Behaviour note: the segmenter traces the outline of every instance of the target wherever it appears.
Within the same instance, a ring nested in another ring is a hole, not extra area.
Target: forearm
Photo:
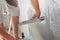
[[[35,10],[35,11],[40,13],[39,4],[38,5],[38,0],[31,0],[33,6]]]
[[[15,40],[13,36],[10,35],[0,28],[0,36],[5,39],[10,40]]]
[[[12,29],[14,38],[18,39],[18,28],[19,20],[19,16],[13,16],[11,17],[12,25]]]
[[[11,16],[11,21],[15,26],[19,24],[19,16]]]

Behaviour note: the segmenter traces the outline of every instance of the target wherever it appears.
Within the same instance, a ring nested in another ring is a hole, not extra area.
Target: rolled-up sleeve
[[[17,7],[12,6],[8,4],[7,3],[9,14],[10,12],[11,16],[19,16],[20,14],[19,8]]]

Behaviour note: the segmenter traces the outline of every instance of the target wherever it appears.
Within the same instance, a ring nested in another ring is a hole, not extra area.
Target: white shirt
[[[29,19],[31,19],[32,16],[34,14],[35,11],[34,10],[33,6],[32,7],[31,0],[18,0],[19,6],[20,7],[20,19],[21,21],[24,21]],[[31,11],[33,11],[31,12]],[[33,13],[32,13],[33,12]],[[24,19],[24,20],[23,20]]]
[[[8,4],[5,0],[0,0],[0,23],[2,23],[3,17],[3,13],[7,12],[8,10],[8,13],[12,16],[19,16],[19,8],[17,7],[12,6]]]
[[[60,0],[39,0],[39,2],[41,10],[42,15],[47,16],[47,19],[49,19],[49,21],[47,20],[49,23],[50,21],[50,28],[53,32],[53,34],[57,39],[58,40],[58,39],[60,36]],[[49,14],[49,15],[48,16],[48,14]],[[48,25],[47,24],[47,26],[48,26]],[[59,40],[60,40],[60,39],[59,38]]]
[[[49,9],[48,8],[46,9],[50,11],[45,13],[48,13],[50,15],[46,15],[49,17],[49,21],[48,22],[50,21],[50,28],[53,32],[54,35],[57,39],[58,40],[59,37],[59,40],[60,40],[59,36],[60,38],[60,0],[47,0],[47,2]]]

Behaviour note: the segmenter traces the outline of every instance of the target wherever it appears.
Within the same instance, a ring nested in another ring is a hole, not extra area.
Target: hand
[[[36,13],[31,17],[34,18],[39,18],[40,17],[40,13],[36,12],[38,13]]]

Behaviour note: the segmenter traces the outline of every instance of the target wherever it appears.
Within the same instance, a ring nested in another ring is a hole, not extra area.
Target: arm
[[[40,11],[39,7],[38,0],[31,0],[33,6],[36,12],[32,18],[37,18],[35,17],[39,18],[40,16]]]
[[[14,37],[9,34],[5,32],[6,31],[0,28],[0,35],[3,39],[8,40],[15,40]]]
[[[17,3],[17,0],[6,0],[8,4],[11,6],[14,6],[14,7],[10,7],[8,6],[8,8],[11,15],[11,23],[12,23],[12,33],[13,33],[13,36],[15,39],[18,40],[18,24],[19,24],[19,15],[18,15],[19,14],[19,9],[17,9],[18,8],[18,3]],[[12,8],[12,9],[11,8]],[[12,10],[12,11],[11,11]]]

